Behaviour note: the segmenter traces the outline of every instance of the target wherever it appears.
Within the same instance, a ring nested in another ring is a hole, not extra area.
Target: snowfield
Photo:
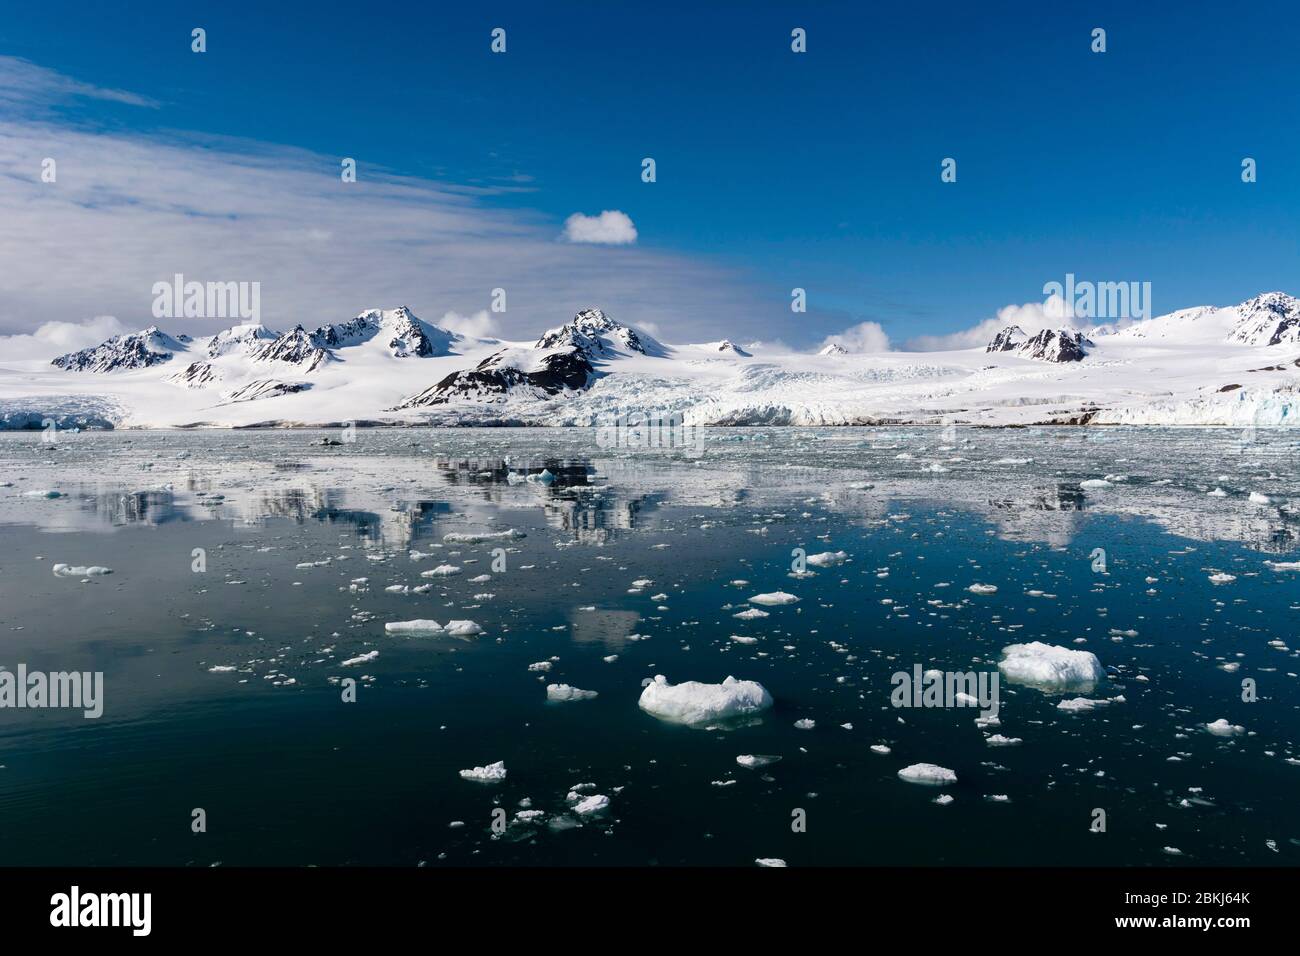
[[[1129,325],[1025,334],[1013,325],[983,348],[944,352],[857,354],[838,348],[815,354],[719,343],[674,346],[661,343],[590,308],[532,343],[470,338],[430,325],[403,308],[365,311],[347,322],[285,332],[244,324],[198,339],[151,328],[48,361],[9,363],[0,368],[0,428],[39,428],[50,418],[60,427],[223,427],[376,424],[595,426],[627,414],[680,415],[683,425],[1088,424],[1290,426],[1300,419],[1300,301],[1282,293],[1267,293],[1231,307],[1188,309]]]

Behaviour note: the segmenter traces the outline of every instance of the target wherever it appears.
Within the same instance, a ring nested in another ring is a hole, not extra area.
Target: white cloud
[[[358,182],[341,182],[340,155],[324,155],[284,146],[171,131],[157,135],[77,125],[38,105],[59,76],[23,61],[0,59],[0,261],[0,332],[29,332],[42,321],[79,322],[89,316],[113,314],[131,331],[151,325],[152,285],[181,272],[190,281],[259,281],[263,321],[273,329],[341,321],[366,308],[406,305],[431,322],[448,312],[472,318],[490,305],[495,288],[507,289],[510,312],[493,316],[500,337],[527,340],[596,304],[618,320],[633,325],[656,324],[671,342],[735,336],[738,328],[757,335],[782,321],[782,306],[744,271],[696,258],[631,246],[612,259],[596,246],[556,241],[557,222],[538,211],[491,201],[521,192],[519,185],[477,186],[390,174],[358,155]],[[217,331],[211,320],[168,321],[167,331],[204,335]],[[42,158],[57,160],[57,182],[41,182]],[[24,109],[5,109],[17,97]]]
[[[634,243],[637,237],[637,231],[630,217],[618,210],[604,210],[597,216],[588,216],[581,213],[573,213],[565,222],[563,237],[571,243],[625,245]]]
[[[967,329],[944,335],[925,335],[909,340],[907,348],[918,351],[937,351],[956,350],[987,346],[997,333],[1010,326],[1018,326],[1026,333],[1031,335],[1043,329],[1074,328],[1078,326],[1071,309],[1060,295],[1053,295],[1044,302],[1032,302],[1019,305],[1012,304],[1003,307],[993,316]]]
[[[876,353],[889,351],[891,347],[889,338],[880,323],[868,321],[851,327],[837,334],[827,336],[821,344],[822,348],[836,343],[851,353]]]
[[[101,87],[78,81],[20,58],[0,55],[0,103],[13,107],[40,105],[76,97],[90,98],[148,108],[157,108],[159,104],[154,100],[125,91]]]
[[[32,333],[0,336],[0,357],[5,361],[47,360],[60,355],[99,344],[107,339],[128,331],[114,316],[99,316],[80,323],[57,321],[45,322]]]
[[[494,317],[486,310],[480,310],[470,315],[462,315],[454,311],[448,311],[434,325],[471,338],[489,339],[501,337]]]

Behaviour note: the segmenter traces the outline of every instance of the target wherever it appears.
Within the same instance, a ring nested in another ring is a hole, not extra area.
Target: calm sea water
[[[65,710],[0,709],[0,864],[751,865],[759,857],[809,864],[1294,864],[1300,857],[1300,696],[1297,692],[1300,559],[1300,437],[1218,431],[843,429],[710,430],[702,452],[607,448],[588,430],[361,430],[353,443],[319,446],[330,432],[144,432],[0,435],[0,600],[0,667],[104,672],[104,716]],[[890,675],[913,668],[994,671],[1004,645],[1033,641],[1095,652],[1109,679],[1088,697],[1112,701],[1084,714],[1060,710],[1061,696],[1002,682],[1000,733],[1021,743],[990,747],[970,708],[894,709]],[[638,709],[642,683],[658,673],[676,681],[759,680],[776,700],[762,718],[724,729],[670,725]],[[384,623],[421,618],[476,621],[478,637],[386,635]],[[958,782],[941,790],[902,782],[897,771],[920,761],[953,769]],[[791,578],[795,550],[847,552],[847,562]],[[756,620],[736,619],[751,596],[779,590],[800,598]],[[548,704],[547,682],[597,691],[592,700]],[[606,794],[608,812],[579,818],[569,794]],[[458,771],[504,760],[505,781],[473,783]],[[109,566],[107,576],[55,576],[53,564]],[[511,530],[523,537],[461,544],[444,536]],[[736,764],[742,753],[781,757],[759,770]],[[1221,737],[1204,726],[1221,718],[1241,731]],[[356,702],[344,702],[342,678],[357,679]],[[420,576],[442,563],[461,569],[450,577]],[[512,821],[502,834],[492,828],[497,807]],[[206,833],[192,832],[194,809],[205,811]],[[513,822],[519,809],[543,811],[534,822]]]

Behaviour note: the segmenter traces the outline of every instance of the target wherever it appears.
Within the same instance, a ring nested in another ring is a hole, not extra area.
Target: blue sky
[[[146,102],[47,91],[24,104],[0,103],[37,145],[75,135],[93,163],[91,144],[155,144],[179,170],[187,153],[212,162],[195,183],[164,175],[179,206],[243,155],[336,179],[338,157],[356,156],[362,176],[431,183],[456,212],[445,244],[384,275],[415,287],[389,290],[358,275],[355,297],[337,274],[326,299],[346,312],[408,300],[426,319],[485,308],[491,285],[521,290],[498,332],[553,326],[595,294],[612,314],[651,325],[671,340],[776,339],[803,348],[860,321],[877,321],[895,344],[973,327],[1007,305],[1042,300],[1042,284],[1070,273],[1100,281],[1151,281],[1156,313],[1202,303],[1229,304],[1271,288],[1298,293],[1300,147],[1293,54],[1300,16],[1283,4],[1006,4],[718,3],[708,12],[691,3],[342,4],[132,3],[126,8],[89,2],[31,6],[6,22],[0,54],[98,89],[127,91]],[[0,323],[11,332],[38,318],[77,321],[108,312],[137,327],[134,287],[113,283],[102,198],[85,192],[76,205],[98,207],[94,221],[53,219],[81,238],[74,276],[38,260],[20,288],[0,285]],[[639,233],[634,247],[552,250],[567,216],[623,210]],[[280,262],[276,250],[259,247],[281,327],[320,307],[297,287],[312,284],[311,255]],[[130,196],[132,180],[149,177],[148,151],[125,173],[93,185],[127,209],[160,201]],[[424,265],[457,261],[456,228],[479,253],[454,275],[477,277],[463,287]],[[42,264],[66,286],[75,276],[84,295],[41,298]],[[195,237],[221,214],[218,185],[193,221]],[[137,251],[160,276],[174,265],[142,239]],[[197,253],[178,263],[198,272],[237,267]],[[790,313],[790,288],[808,289],[808,315]],[[507,54],[489,53],[490,29],[507,29]],[[790,52],[790,29],[808,30],[808,53]],[[208,52],[190,52],[191,27],[207,29]],[[1241,183],[1241,159],[1257,159],[1259,182]],[[1090,52],[1091,28],[1107,29],[1107,53]],[[641,183],[640,161],[655,157],[659,181]],[[942,158],[957,159],[957,183],[940,182]],[[233,200],[230,217],[258,226],[250,207]],[[11,182],[0,201],[37,202]],[[347,219],[319,232],[335,246]],[[159,229],[126,215],[120,229]],[[282,226],[295,216],[287,203],[275,215]]]

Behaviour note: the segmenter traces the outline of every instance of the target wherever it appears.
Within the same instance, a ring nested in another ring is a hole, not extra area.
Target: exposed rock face
[[[258,361],[269,362],[282,362],[296,365],[308,372],[315,370],[329,360],[330,353],[318,343],[313,335],[306,332],[300,324],[292,330],[283,334],[260,348],[254,353],[253,358]]]
[[[717,352],[734,355],[741,357],[751,357],[751,354],[733,343],[729,340],[725,339],[718,344]]]
[[[1263,346],[1300,343],[1300,300],[1280,292],[1263,293],[1235,307],[1241,318],[1229,335],[1229,341],[1248,345]]]
[[[1064,329],[1044,329],[1028,337],[1019,326],[1009,326],[998,333],[986,348],[985,352],[1016,352],[1030,358],[1057,363],[1079,361],[1086,357],[1086,349],[1094,344],[1083,333]]]
[[[1053,362],[1069,362],[1080,361],[1086,357],[1086,348],[1094,344],[1080,332],[1044,329],[1029,338],[1018,350],[1030,358]]]
[[[171,337],[154,326],[137,333],[116,336],[97,346],[57,357],[50,364],[67,371],[92,372],[109,372],[150,367],[170,360],[176,352],[185,350],[191,340],[188,336]]]
[[[206,350],[209,357],[214,358],[233,353],[252,353],[277,337],[278,333],[261,325],[249,324],[232,327],[217,333],[208,340]]]
[[[484,360],[474,369],[454,372],[435,385],[402,403],[398,408],[406,408],[446,404],[450,402],[504,402],[512,397],[531,398],[547,398],[567,391],[574,392],[586,389],[595,375],[595,370],[581,349],[574,348],[554,351],[531,362],[528,368],[519,368],[518,357],[507,350],[495,353]]]
[[[188,388],[202,388],[219,380],[220,376],[209,362],[193,362],[182,370],[167,377],[166,381]]]
[[[233,403],[250,401],[301,392],[311,388],[310,383],[294,382],[284,382],[276,380],[259,380],[251,382],[236,389],[224,396],[224,403],[228,404]]]
[[[427,324],[415,317],[406,306],[391,310],[366,310],[348,322],[318,327],[312,334],[313,340],[321,347],[329,349],[345,347],[362,343],[378,336],[384,338],[391,354],[398,358],[431,356],[448,354],[450,345],[454,337],[450,332]]]
[[[578,348],[590,358],[604,356],[616,351],[631,352],[646,354],[646,347],[636,331],[613,320],[599,309],[589,309],[578,312],[569,324],[545,332],[535,345],[537,349],[568,347]]]
[[[986,348],[986,352],[1001,352],[1015,350],[1023,344],[1027,337],[1019,326],[1014,325],[1005,328],[998,333]]]

